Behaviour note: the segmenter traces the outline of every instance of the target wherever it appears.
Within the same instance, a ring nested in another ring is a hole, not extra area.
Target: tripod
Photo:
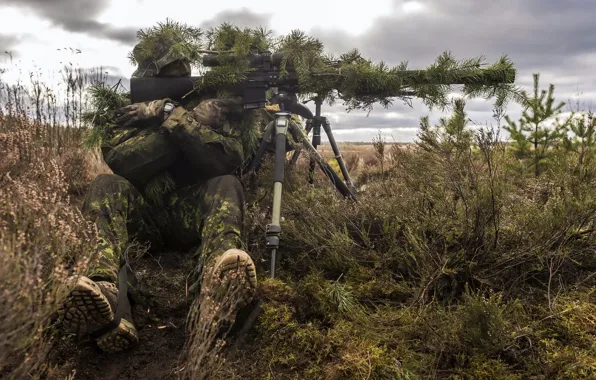
[[[313,131],[312,142],[312,147],[316,150],[321,142],[321,126],[323,127],[333,151],[343,177],[351,193],[355,193],[355,190],[353,182],[347,170],[344,159],[340,152],[331,129],[330,121],[325,117],[321,116],[321,108],[323,99],[319,96],[317,96],[313,99],[315,103],[315,114],[313,118],[308,120],[305,128],[308,136],[311,130]],[[314,159],[311,158],[309,172],[309,183],[313,185],[314,179],[314,171],[316,163]],[[292,159],[292,165],[295,165],[299,157],[301,152],[298,150],[294,152]]]
[[[279,245],[281,230],[280,222],[281,214],[281,198],[283,185],[286,153],[287,132],[291,133],[304,143],[312,155],[310,172],[314,172],[314,167],[317,163],[339,192],[346,197],[351,199],[356,200],[355,192],[352,190],[353,186],[350,179],[350,187],[346,185],[318,151],[314,145],[310,143],[301,129],[291,121],[291,113],[284,110],[284,101],[280,101],[280,111],[276,112],[274,119],[267,125],[261,142],[250,167],[248,172],[255,172],[269,146],[274,143],[274,174],[273,203],[271,223],[266,226],[266,247],[271,250],[271,278],[275,278],[277,252]],[[342,174],[349,179],[348,174],[330,129],[324,127],[333,140],[334,151],[341,161]],[[319,132],[321,118],[315,119],[319,122]],[[320,103],[317,109],[320,115]],[[297,153],[293,155],[297,158]]]

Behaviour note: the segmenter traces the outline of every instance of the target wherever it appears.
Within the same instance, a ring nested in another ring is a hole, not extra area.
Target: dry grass
[[[90,180],[107,168],[100,160],[99,153],[81,148],[81,140],[87,131],[78,120],[85,107],[83,97],[85,86],[92,82],[92,75],[66,67],[63,73],[68,92],[61,104],[54,90],[43,84],[39,75],[32,74],[30,86],[21,83],[9,84],[0,81],[0,149],[3,153],[0,159],[0,275],[3,279],[0,283],[0,377],[21,378],[44,372],[46,355],[52,346],[56,332],[52,325],[57,307],[61,303],[69,288],[70,281],[85,272],[93,259],[91,254],[96,240],[96,228],[84,219],[77,205],[77,200],[85,192]]]
[[[247,279],[243,276],[238,280],[239,272],[231,271],[226,275],[233,285],[226,288],[222,287],[222,283],[226,282],[226,278],[216,280],[208,286],[203,286],[200,297],[195,298],[191,306],[187,323],[187,331],[188,337],[183,351],[182,366],[179,372],[182,379],[208,380],[223,372],[223,367],[227,365],[224,352],[231,347],[230,331],[234,326],[236,305],[241,304],[246,294],[242,289],[246,288]]]
[[[28,119],[0,116],[0,150],[4,153],[0,161],[0,275],[2,279],[0,286],[0,373],[11,373],[15,378],[39,371],[51,344],[51,318],[68,288],[65,278],[85,272],[89,264],[91,248],[95,239],[95,228],[84,220],[80,212],[71,202],[69,190],[73,187],[66,173],[85,171],[80,165],[84,157],[73,160],[73,151],[61,154],[46,145],[47,139],[42,126],[31,124]]]

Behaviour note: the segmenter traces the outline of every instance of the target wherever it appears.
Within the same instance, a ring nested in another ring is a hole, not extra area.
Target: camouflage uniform
[[[92,183],[84,201],[83,210],[99,227],[100,245],[97,250],[101,263],[91,271],[89,277],[116,281],[122,257],[131,241],[150,242],[154,251],[165,248],[187,250],[202,242],[198,257],[206,259],[230,248],[242,248],[241,230],[243,218],[244,195],[240,181],[232,174],[243,164],[244,156],[237,123],[230,123],[230,131],[202,126],[182,107],[178,107],[161,126],[153,126],[142,129],[136,127],[122,128],[116,125],[111,127],[102,150],[106,162],[115,174],[100,175]]]
[[[246,117],[229,120],[215,120],[207,126],[200,123],[222,107],[218,99],[200,103],[192,112],[179,105],[164,121],[157,117],[149,117],[137,123],[112,123],[107,128],[102,149],[104,159],[115,174],[100,175],[92,182],[84,200],[83,211],[98,227],[99,241],[96,251],[98,262],[71,293],[61,311],[67,328],[83,333],[91,333],[114,318],[117,290],[113,284],[117,282],[119,269],[125,261],[132,242],[150,243],[151,250],[159,251],[165,247],[176,250],[186,250],[199,246],[196,255],[199,261],[195,275],[196,285],[206,281],[213,283],[222,282],[213,269],[216,263],[223,268],[244,265],[250,290],[242,305],[250,301],[256,284],[256,275],[252,261],[242,249],[242,229],[244,213],[244,197],[242,185],[233,174],[243,164],[245,157],[240,130],[258,119],[244,113]],[[97,338],[98,344],[106,351],[118,351],[139,340],[128,310],[118,328]],[[190,75],[189,67],[179,61],[158,60],[157,65],[153,62],[141,62],[134,75],[159,75],[161,71],[171,75]],[[137,109],[137,114],[159,114],[162,110],[150,110],[164,103],[152,102]],[[235,254],[233,260],[221,261],[224,254]],[[211,301],[215,297],[202,295]]]

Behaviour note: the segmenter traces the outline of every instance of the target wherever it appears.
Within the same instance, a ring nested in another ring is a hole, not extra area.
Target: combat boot
[[[257,281],[255,265],[251,257],[244,251],[237,249],[229,249],[215,259],[212,265],[207,266],[204,273],[199,298],[200,305],[199,307],[200,319],[203,325],[207,324],[211,328],[219,329],[218,336],[224,330],[229,329],[234,323],[239,311],[252,301],[256,293]]]
[[[130,303],[125,301],[123,305],[118,305],[118,289],[115,284],[105,281],[93,281],[86,277],[80,277],[59,310],[60,318],[66,330],[77,334],[78,337],[89,335],[95,338],[98,345],[103,351],[112,353],[121,351],[138,342],[137,330],[133,324]],[[118,326],[110,327],[110,323],[114,323],[115,314],[117,306],[123,308],[122,317]]]

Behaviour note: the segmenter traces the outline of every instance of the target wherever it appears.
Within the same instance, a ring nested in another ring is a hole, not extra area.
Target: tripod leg
[[[279,245],[281,230],[280,222],[281,218],[281,203],[282,189],[284,177],[284,169],[286,154],[286,135],[290,122],[290,113],[281,111],[276,113],[275,128],[275,155],[274,178],[272,221],[267,227],[266,236],[267,234],[266,246],[271,249],[271,278],[275,278],[276,262],[276,255]]]
[[[308,149],[312,156],[312,162],[318,163],[321,169],[327,176],[331,181],[339,192],[346,197],[356,200],[356,196],[354,192],[346,186],[346,185],[337,174],[325,160],[323,156],[319,153],[306,137],[306,135],[300,129],[296,127],[292,124],[290,124],[290,128],[294,128],[296,135],[301,139]]]
[[[281,228],[280,224],[281,216],[281,204],[282,186],[284,175],[286,136],[290,120],[290,114],[286,112],[277,112],[276,119],[268,124],[258,151],[251,165],[251,169],[256,168],[262,157],[268,145],[271,141],[268,136],[271,136],[275,141],[274,184],[272,220],[266,229],[266,246],[271,249],[271,268],[270,277],[275,279],[276,261],[276,254],[279,247]],[[233,346],[233,350],[238,350],[245,340],[246,334],[254,324],[256,320],[263,310],[260,299],[258,300],[243,325]]]
[[[343,176],[349,188],[355,193],[354,185],[352,180],[347,170],[344,159],[339,150],[338,146],[332,133],[331,127],[329,121],[326,117],[322,117],[322,125],[325,131],[328,138],[336,159],[338,163]]]
[[[247,171],[249,173],[257,171],[260,165],[262,158],[264,155],[271,140],[269,140],[273,134],[274,130],[274,125],[276,124],[272,121],[268,123],[263,134],[263,137],[256,153]]]
[[[321,120],[320,116],[316,116],[313,120],[313,128],[312,145],[316,151],[321,140],[320,135]],[[309,184],[313,185],[314,181],[314,172],[316,164],[316,160],[311,157],[309,171]]]
[[[291,164],[294,165],[295,165],[301,153],[301,150],[296,150],[293,155],[291,160]],[[305,126],[306,134],[307,135],[308,135],[312,129],[312,119],[308,119]]]

